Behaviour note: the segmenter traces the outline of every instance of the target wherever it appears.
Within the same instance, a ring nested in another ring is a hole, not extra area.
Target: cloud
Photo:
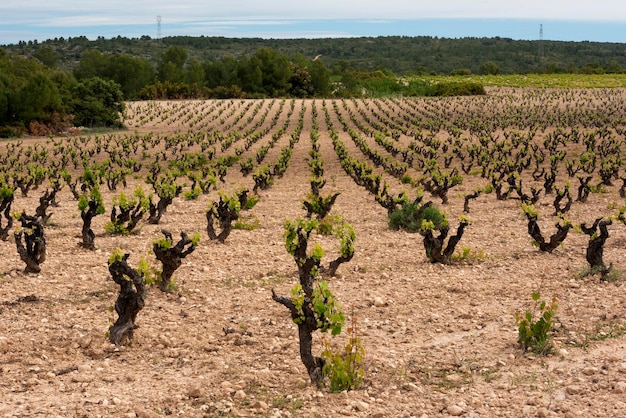
[[[436,2],[397,0],[376,1],[368,0],[320,0],[305,2],[295,2],[291,0],[274,0],[268,3],[255,0],[216,0],[209,2],[202,0],[104,0],[85,0],[78,2],[74,0],[19,0],[3,0],[0,6],[0,23],[22,23],[58,26],[68,24],[76,27],[82,20],[87,27],[90,22],[113,25],[133,22],[140,24],[154,22],[157,15],[161,15],[164,22],[175,23],[192,22],[197,19],[232,20],[251,20],[268,19],[273,20],[310,19],[372,19],[493,18],[626,21],[626,2],[611,0],[589,2],[577,2],[558,0],[495,1],[440,0]]]
[[[157,15],[162,17],[162,35],[197,35],[241,37],[290,38],[303,38],[393,35],[416,35],[416,29],[412,22],[442,18],[440,25],[418,34],[437,35],[452,33],[456,36],[474,36],[485,31],[459,33],[453,31],[455,24],[451,20],[485,19],[490,20],[504,19],[525,20],[536,22],[556,21],[569,22],[606,22],[614,32],[608,39],[622,39],[620,22],[626,23],[626,2],[613,0],[598,0],[594,2],[574,2],[570,0],[527,0],[523,2],[507,0],[440,0],[431,2],[403,0],[319,0],[304,2],[289,0],[274,0],[267,2],[250,0],[107,0],[0,0],[0,44],[26,40],[85,35],[92,40],[101,35],[137,37],[146,34],[155,35]],[[508,33],[497,33],[504,37]],[[336,24],[328,25],[329,20]]]

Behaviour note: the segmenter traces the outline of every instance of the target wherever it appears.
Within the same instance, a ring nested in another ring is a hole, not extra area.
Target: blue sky
[[[86,36],[91,39],[101,36],[108,38],[117,36],[138,37],[145,35],[157,37],[157,16],[161,16],[161,36],[175,35],[279,38],[306,38],[401,35],[405,36],[472,37],[489,37],[498,36],[516,39],[539,39],[539,27],[543,24],[543,36],[545,40],[578,41],[626,42],[626,2],[610,0],[589,2],[554,0],[494,1],[442,0],[433,1],[401,0],[372,1],[368,0],[319,0],[313,1],[275,0],[267,2],[254,0],[48,0],[2,0],[0,4],[0,44],[8,44],[37,39],[41,41],[57,37]]]

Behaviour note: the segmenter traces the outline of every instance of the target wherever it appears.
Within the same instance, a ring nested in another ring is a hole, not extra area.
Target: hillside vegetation
[[[143,58],[156,65],[162,52],[172,46],[179,46],[187,50],[190,57],[200,61],[221,59],[228,56],[236,58],[253,55],[259,48],[270,48],[288,56],[300,54],[311,59],[320,55],[329,67],[344,62],[356,69],[365,70],[388,69],[396,73],[425,73],[447,74],[460,71],[469,71],[475,74],[494,71],[507,74],[558,72],[607,73],[622,72],[626,65],[626,55],[624,45],[619,43],[544,41],[540,49],[540,41],[514,40],[507,38],[470,38],[450,39],[426,36],[414,37],[391,36],[382,37],[308,39],[274,39],[174,36],[157,40],[146,36],[131,39],[119,36],[111,39],[100,38],[91,41],[85,37],[57,38],[40,42],[32,41],[4,46],[9,52],[26,56],[52,59],[62,67],[71,69],[76,66],[84,52],[94,48],[110,54],[122,53]]]

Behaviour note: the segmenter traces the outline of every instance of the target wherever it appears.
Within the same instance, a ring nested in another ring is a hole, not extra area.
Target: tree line
[[[503,37],[470,37],[453,39],[428,36],[407,37],[403,36],[308,39],[229,38],[212,36],[175,36],[156,39],[146,36],[131,38],[119,36],[109,39],[102,37],[92,40],[82,37],[56,38],[43,41],[26,41],[4,46],[9,52],[28,57],[37,57],[65,69],[73,69],[85,51],[96,48],[104,53],[122,53],[147,59],[153,66],[157,66],[163,51],[172,46],[179,46],[187,50],[190,58],[201,62],[218,60],[228,56],[237,57],[250,56],[262,48],[269,48],[289,57],[299,54],[311,58],[321,56],[328,67],[344,61],[353,69],[371,71],[387,69],[397,74],[415,73],[445,75],[460,71],[475,74],[496,70],[503,74],[550,73],[558,72],[575,73],[622,73],[626,68],[626,57],[623,43],[595,42],[575,42],[542,40],[515,40]],[[485,67],[486,62],[495,65]]]
[[[64,131],[73,126],[84,127],[122,127],[120,116],[126,100],[294,97],[300,98],[321,97],[364,97],[394,95],[455,95],[484,94],[483,86],[475,83],[429,85],[426,81],[399,79],[393,72],[378,70],[372,71],[353,69],[345,60],[328,67],[320,57],[308,58],[301,54],[287,56],[274,49],[263,47],[251,54],[238,57],[228,55],[218,59],[201,61],[189,56],[186,48],[174,45],[162,51],[155,66],[147,58],[121,53],[107,53],[95,48],[84,51],[73,70],[56,69],[55,51],[45,47],[33,59],[0,51],[0,137],[20,136],[24,131],[37,136]]]
[[[120,114],[124,109],[124,98],[118,84],[113,80],[94,77],[78,79],[70,72],[55,70],[45,66],[40,61],[7,54],[4,50],[0,49],[0,137],[14,137],[26,132],[36,135],[47,135],[68,130],[75,126],[93,127],[98,126],[121,127]]]

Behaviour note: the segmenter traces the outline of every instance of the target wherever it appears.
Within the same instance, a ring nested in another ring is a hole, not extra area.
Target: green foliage
[[[153,241],[153,245],[160,247],[164,251],[165,251],[171,248],[173,244],[172,240],[165,237],[163,237]],[[201,234],[197,232],[188,238],[190,239],[192,248],[196,248],[199,243],[201,239]]]
[[[336,393],[348,390],[358,389],[362,382],[364,376],[363,361],[365,354],[365,350],[361,343],[361,339],[358,333],[357,318],[353,313],[348,329],[348,341],[342,352],[338,353],[334,352],[329,342],[325,340],[325,348],[321,355],[324,360],[323,373],[324,377],[328,379],[329,387],[330,392]]]
[[[198,232],[197,232],[192,235],[189,238],[191,242],[192,247],[195,248],[197,247],[201,240],[201,234]]]
[[[129,235],[129,231],[127,230],[123,224],[117,222],[111,221],[110,221],[105,224],[104,228],[106,233],[114,235]]]
[[[162,249],[164,251],[168,250],[172,245],[173,244],[171,240],[164,237],[158,239],[153,241],[153,245],[155,245]]]
[[[255,216],[249,219],[245,219],[241,217],[235,221],[233,225],[233,229],[245,230],[249,231],[257,229],[260,225],[259,219]]]
[[[295,255],[299,245],[298,236],[298,230],[302,229],[306,236],[309,236],[311,232],[317,228],[318,224],[317,220],[313,219],[306,220],[300,218],[294,221],[290,220],[286,220],[283,225],[284,229],[285,248],[290,255]]]
[[[182,187],[177,184],[176,177],[172,173],[168,173],[168,175],[163,176],[159,176],[153,184],[154,190],[158,197],[164,199],[175,199],[180,193]]]
[[[539,354],[548,354],[552,349],[550,332],[558,307],[556,299],[554,297],[549,305],[545,300],[540,300],[541,296],[540,289],[531,293],[532,301],[532,307],[524,312],[516,312],[515,317],[519,332],[518,341],[524,351],[531,350]]]
[[[342,218],[338,215],[328,215],[322,219],[318,220],[317,232],[322,235],[327,236],[333,235],[335,231],[337,226],[343,222]]]
[[[330,331],[333,336],[340,334],[345,320],[339,304],[330,290],[326,281],[322,281],[317,284],[313,291],[311,306],[315,314],[317,322],[317,328],[324,332]],[[301,285],[297,284],[291,291],[292,296],[291,300],[300,316],[293,319],[294,323],[301,324],[305,319],[305,315],[303,311],[304,304],[308,302]]]
[[[535,207],[534,205],[530,204],[522,203],[521,208],[524,213],[529,219],[532,218],[537,219],[538,217],[538,211]]]
[[[150,265],[146,257],[142,256],[139,260],[136,269],[139,274],[144,277],[144,281],[146,285],[153,285],[157,283],[160,279],[160,272],[155,268]]]
[[[0,181],[0,199],[7,199],[11,198],[14,194],[14,188],[10,186],[5,182],[4,181]]]
[[[122,261],[122,260],[124,256],[124,252],[119,248],[115,248],[111,253],[109,258],[108,261],[108,265],[110,265],[118,261]]]
[[[199,197],[202,193],[202,189],[198,186],[197,186],[192,189],[184,192],[183,193],[183,197],[187,200],[195,200],[199,198]]]
[[[354,243],[356,239],[356,234],[354,228],[349,223],[344,221],[334,230],[336,234],[339,238],[341,243],[339,252],[342,257],[347,258],[351,258],[354,253]]]
[[[466,82],[443,82],[434,84],[427,90],[426,95],[431,96],[458,96],[481,95],[485,95],[486,93],[483,85],[477,82],[464,81]]]
[[[128,210],[132,208],[137,204],[137,200],[132,197],[133,196],[129,197],[123,191],[119,194],[113,197],[113,205],[118,206],[123,210]]]
[[[250,157],[245,160],[240,161],[240,169],[241,173],[245,176],[249,175],[252,171],[254,166],[254,162],[252,157]]]
[[[404,202],[401,207],[390,214],[388,220],[389,227],[396,230],[402,229],[412,233],[424,230],[436,230],[448,225],[445,214],[434,205],[423,205],[419,202]]]
[[[255,196],[249,196],[241,208],[241,210],[249,210],[253,208],[260,200],[261,199]]]
[[[87,194],[81,194],[79,197],[78,207],[80,211],[85,211],[89,206],[89,202],[92,201],[96,203],[96,214],[100,215],[105,213],[105,209],[102,196],[97,186],[93,186],[90,190],[88,197]]]
[[[80,82],[75,86],[73,94],[72,110],[74,115],[74,123],[78,126],[83,126],[91,128],[96,127],[113,127],[118,128],[122,127],[121,116],[124,110],[124,99],[119,85],[111,80],[105,80],[101,78],[95,77]]]
[[[297,324],[301,324],[304,322],[305,316],[303,311],[303,307],[305,303],[305,294],[302,288],[302,284],[296,284],[291,290],[291,296],[292,294],[291,300],[293,303],[297,312],[298,312],[298,317],[293,318],[293,322]]]
[[[577,272],[576,276],[579,280],[590,276],[594,276],[598,274],[602,274],[603,279],[601,280],[608,282],[612,282],[621,281],[624,276],[623,271],[618,269],[612,268],[607,272],[606,266],[597,265],[599,266],[585,266],[584,268]]]
[[[127,214],[131,211],[135,211],[140,214],[139,220],[143,214],[149,210],[150,204],[150,196],[146,195],[142,187],[138,186],[133,192],[133,196],[128,196],[122,191],[119,195],[114,196],[113,201],[114,211],[116,206],[119,207],[121,212]],[[136,225],[135,223],[130,220],[130,214],[129,216],[129,220],[121,222],[117,219],[113,219],[105,224],[105,231],[110,234],[121,235],[128,235]]]
[[[269,164],[265,164],[265,165],[258,167],[256,171],[252,174],[255,184],[254,189],[255,191],[260,188],[261,190],[265,190],[269,188],[273,183],[271,171]]]
[[[470,264],[481,263],[487,259],[487,255],[485,253],[483,249],[475,250],[468,246],[463,246],[455,252],[451,257],[451,260],[457,262],[461,262]]]

